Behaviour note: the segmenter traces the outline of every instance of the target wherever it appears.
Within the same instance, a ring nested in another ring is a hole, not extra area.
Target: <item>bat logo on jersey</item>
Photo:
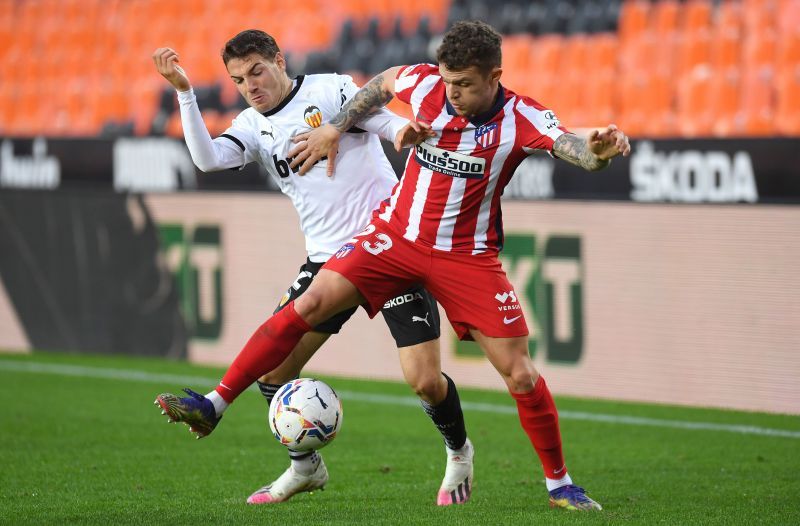
[[[483,178],[485,170],[485,159],[446,150],[425,143],[421,143],[415,147],[415,158],[422,167],[453,177],[472,179],[479,179]]]
[[[319,127],[322,123],[322,115],[321,110],[317,107],[312,105],[306,108],[304,112],[304,119],[307,124],[313,128]]]
[[[482,148],[486,148],[496,143],[499,135],[496,122],[488,125],[483,125],[475,130],[475,140]]]

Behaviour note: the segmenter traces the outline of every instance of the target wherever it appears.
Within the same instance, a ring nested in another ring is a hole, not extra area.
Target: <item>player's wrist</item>
[[[182,91],[176,89],[177,96],[179,104],[185,104],[192,103],[195,99],[195,95],[191,86],[186,90]]]

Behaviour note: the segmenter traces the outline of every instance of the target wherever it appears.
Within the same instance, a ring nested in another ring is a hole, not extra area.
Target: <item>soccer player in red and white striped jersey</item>
[[[557,411],[547,385],[534,366],[528,352],[526,323],[516,294],[498,260],[503,241],[500,195],[520,162],[537,149],[590,170],[602,169],[616,156],[630,154],[628,138],[613,125],[582,138],[567,131],[553,114],[531,98],[517,95],[501,85],[501,36],[483,22],[458,22],[445,35],[437,54],[438,66],[428,64],[392,68],[371,80],[325,125],[311,132],[288,154],[304,174],[321,157],[328,155],[328,173],[332,174],[339,136],[396,96],[411,105],[417,122],[435,132],[411,152],[403,175],[389,199],[374,213],[372,222],[328,260],[307,292],[263,324],[241,351],[212,395],[229,403],[261,375],[277,367],[311,326],[342,310],[361,304],[373,317],[386,300],[413,283],[421,283],[436,296],[460,338],[475,340],[500,374],[517,404],[520,421],[543,465],[551,506],[584,510],[601,509],[568,474],[562,450]]]

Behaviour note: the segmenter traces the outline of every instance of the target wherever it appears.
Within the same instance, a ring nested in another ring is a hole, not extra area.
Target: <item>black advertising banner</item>
[[[184,358],[187,352],[187,330],[181,314],[176,283],[159,254],[159,232],[142,196],[110,192],[34,191],[0,191],[0,279],[27,339],[33,348],[39,349],[130,354]]]
[[[677,203],[800,203],[800,139],[786,138],[638,140],[632,142],[632,155],[627,158],[617,157],[605,171],[588,172],[547,155],[533,155],[524,161],[505,190],[507,199],[566,199]],[[236,191],[277,191],[277,187],[263,167],[251,164],[240,170],[229,170],[206,174],[196,169],[183,141],[167,138],[55,139],[38,137],[33,139],[0,139],[0,188],[94,188],[141,192],[191,190]],[[384,142],[384,149],[396,172],[402,172],[408,152],[397,154],[389,143]]]
[[[241,170],[228,170],[206,174],[195,168],[184,142],[168,138],[70,139],[58,139],[38,137],[33,139],[0,139],[0,188],[55,189],[113,189],[119,191],[146,191],[209,190],[273,190],[272,182],[264,170],[252,163]]]
[[[517,187],[529,180],[539,181],[533,188],[552,186],[551,195],[541,196],[517,192],[511,197],[526,198],[548,197],[558,199],[629,200],[640,202],[710,203],[800,203],[800,139],[773,138],[729,140],[718,139],[678,140],[633,140],[631,154],[628,158],[617,157],[605,171],[588,172],[563,161],[533,155],[522,165],[515,176]],[[511,189],[513,193],[514,183],[512,179]]]

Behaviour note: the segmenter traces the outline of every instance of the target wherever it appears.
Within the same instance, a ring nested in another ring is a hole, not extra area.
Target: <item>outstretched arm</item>
[[[187,74],[178,64],[179,56],[175,50],[165,47],[157,49],[152,56],[157,71],[176,89],[178,98],[184,137],[194,164],[202,171],[207,172],[242,166],[244,162],[241,149],[226,139],[212,140],[204,122]]]
[[[600,170],[609,165],[612,158],[620,154],[624,156],[629,155],[631,147],[627,136],[612,123],[604,131],[593,130],[587,138],[582,138],[570,133],[565,133],[556,140],[553,146],[553,153],[558,157],[590,171]]]
[[[394,80],[399,69],[395,67],[387,70],[373,78],[358,91],[329,122],[308,134],[304,141],[299,143],[288,154],[293,160],[290,166],[294,169],[300,165],[300,174],[303,175],[318,161],[327,155],[328,161],[327,174],[333,176],[334,161],[338,148],[338,142],[341,134],[362,121],[375,111],[388,103],[394,96]]]

